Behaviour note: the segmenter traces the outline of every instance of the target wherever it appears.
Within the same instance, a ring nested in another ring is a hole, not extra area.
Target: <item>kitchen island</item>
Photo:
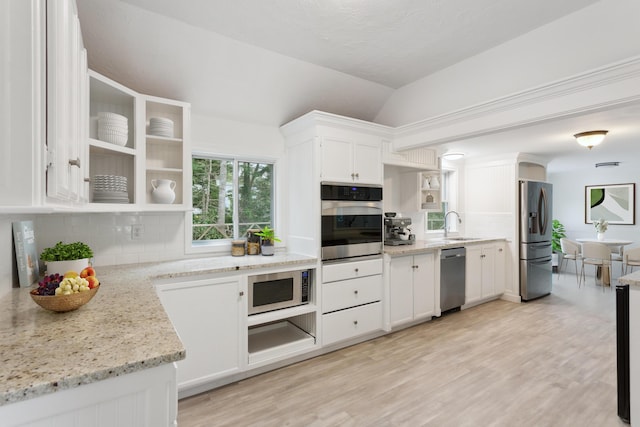
[[[60,313],[46,311],[33,302],[27,288],[16,288],[0,300],[0,344],[2,348],[2,369],[0,373],[0,417],[5,425],[19,425],[43,419],[93,419],[93,423],[81,425],[102,425],[107,422],[101,416],[108,408],[107,396],[112,396],[111,403],[117,407],[130,407],[133,417],[130,425],[160,425],[175,419],[177,408],[177,396],[175,384],[175,362],[185,358],[185,350],[152,286],[152,279],[182,277],[309,262],[315,258],[293,255],[279,254],[272,257],[218,257],[191,259],[169,262],[103,267],[95,267],[101,283],[99,291],[89,303],[75,311]],[[133,384],[147,383],[154,391],[132,389]],[[135,408],[137,404],[146,406],[142,414]],[[144,396],[154,396],[159,401],[154,401]]]

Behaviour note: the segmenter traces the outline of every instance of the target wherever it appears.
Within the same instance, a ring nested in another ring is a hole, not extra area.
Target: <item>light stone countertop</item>
[[[640,290],[640,270],[638,270],[627,275],[623,276],[618,279],[619,283],[624,284],[622,285],[626,284],[635,289]]]
[[[505,241],[505,238],[469,238],[466,240],[446,240],[443,238],[436,238],[438,239],[426,240],[417,240],[414,244],[393,246],[387,245],[384,246],[384,253],[390,255],[391,257],[398,256],[409,255],[437,250],[464,246],[497,241]]]
[[[7,404],[125,374],[185,359],[185,350],[176,333],[153,288],[152,280],[193,276],[317,262],[316,258],[297,255],[277,253],[273,256],[250,256],[238,257],[226,256],[123,266],[96,267],[96,275],[101,281],[100,289],[91,301],[77,310],[65,313],[56,313],[45,310],[32,301],[29,292],[32,288],[14,288],[0,300],[0,346],[2,350],[0,376],[0,405]]]

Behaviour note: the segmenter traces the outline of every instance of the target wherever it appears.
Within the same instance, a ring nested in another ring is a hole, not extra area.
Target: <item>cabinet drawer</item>
[[[381,300],[382,294],[382,275],[375,275],[354,279],[327,283],[323,284],[322,295],[322,307],[323,313],[329,312],[351,307]]]
[[[323,346],[378,330],[382,329],[382,304],[379,302],[374,303],[348,309],[328,314],[322,315],[323,329]]]
[[[341,263],[325,265],[322,268],[322,279],[323,283],[331,282],[340,280],[344,280],[373,275],[382,274],[383,266],[383,260],[381,259],[376,259]]]

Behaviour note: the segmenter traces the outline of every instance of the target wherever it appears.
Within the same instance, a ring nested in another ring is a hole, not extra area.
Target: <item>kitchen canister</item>
[[[231,251],[231,255],[234,256],[244,256],[246,251],[245,246],[245,240],[243,239],[239,239],[237,240],[233,240],[232,242]]]
[[[247,240],[247,255],[260,255],[260,236],[254,234],[260,231],[260,229],[251,229],[247,230]]]
[[[151,179],[152,190],[151,195],[153,203],[166,204],[171,204],[175,199],[175,194],[174,190],[176,185],[175,181],[167,179]]]

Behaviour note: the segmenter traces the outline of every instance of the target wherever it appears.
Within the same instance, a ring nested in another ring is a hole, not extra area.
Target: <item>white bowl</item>
[[[98,118],[101,119],[107,119],[112,120],[116,122],[123,123],[121,122],[127,123],[129,119],[125,116],[118,114],[110,112],[98,112]]]
[[[127,144],[128,138],[128,134],[121,134],[112,132],[102,131],[98,130],[98,139],[107,142],[115,144],[115,145],[124,146]]]

